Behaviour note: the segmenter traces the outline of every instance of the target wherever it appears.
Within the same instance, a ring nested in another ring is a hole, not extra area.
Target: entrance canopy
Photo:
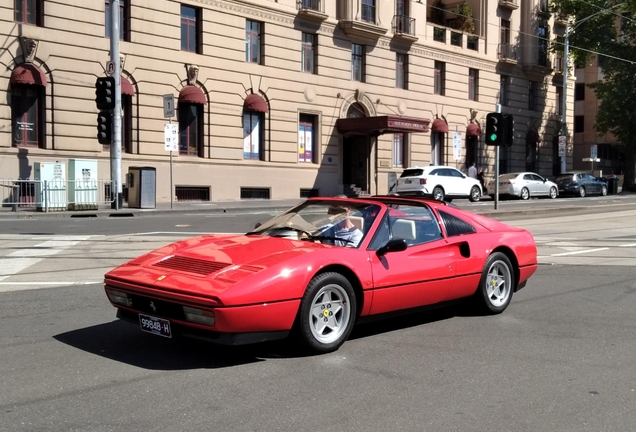
[[[396,116],[378,116],[374,117],[350,118],[337,119],[336,126],[339,132],[343,134],[351,133],[375,135],[379,135],[387,133],[424,133],[429,131],[430,120],[424,119],[419,119]]]

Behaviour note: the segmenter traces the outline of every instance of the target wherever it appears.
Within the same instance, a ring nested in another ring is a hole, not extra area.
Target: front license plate
[[[150,316],[143,314],[139,314],[139,318],[140,322],[141,330],[147,332],[157,335],[165,337],[171,338],[171,329],[169,320],[164,319]]]

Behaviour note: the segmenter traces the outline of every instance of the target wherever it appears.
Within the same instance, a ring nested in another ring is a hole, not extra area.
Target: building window
[[[14,0],[14,20],[19,23],[30,24],[41,26],[43,25],[43,0]]]
[[[468,99],[474,101],[478,101],[478,97],[479,75],[479,71],[475,69],[469,69],[468,94]]]
[[[434,94],[439,95],[445,95],[445,63],[437,61],[435,61],[434,68]]]
[[[538,46],[537,57],[537,63],[539,66],[548,67],[548,51],[549,33],[547,25],[543,23],[538,26],[538,37],[537,42]]]
[[[575,116],[574,119],[574,132],[577,133],[583,133],[584,131],[584,116]]]
[[[576,101],[580,101],[585,100],[585,84],[583,83],[579,83],[575,84],[575,99]]]
[[[246,62],[262,64],[262,55],[261,51],[262,45],[263,24],[255,21],[246,20]]]
[[[316,68],[315,64],[316,56],[316,40],[317,36],[313,34],[307,33],[302,33],[302,45],[301,50],[302,54],[301,63],[301,67],[303,72],[312,73],[312,74],[316,73]]]
[[[406,135],[402,133],[393,135],[392,158],[392,167],[405,167],[405,155],[407,154],[406,145]]]
[[[362,21],[363,21],[375,24],[375,19],[376,9],[375,0],[362,0],[362,4],[361,15]]]
[[[408,57],[406,54],[402,54],[398,53],[396,56],[396,88],[407,89],[408,87],[407,71],[408,69]]]
[[[202,156],[203,150],[202,139],[203,125],[202,106],[198,104],[179,103],[178,107],[179,125],[179,155]]]
[[[119,5],[119,26],[120,40],[126,41],[130,41],[130,22],[129,5],[126,0],[120,0]],[[105,36],[110,38],[111,33],[111,15],[110,0],[106,0],[105,5]]]
[[[536,110],[537,92],[537,82],[531,81],[529,82],[528,93],[528,109],[532,111]]]
[[[556,87],[555,102],[555,114],[557,115],[561,115],[562,113],[563,90],[563,88],[561,87]]]
[[[509,77],[507,76],[501,76],[500,79],[500,86],[499,103],[503,106],[507,106],[508,102],[508,97]]]
[[[364,46],[355,44],[351,44],[352,60],[352,80],[362,82],[364,82],[364,70],[365,66],[364,57]]]
[[[200,21],[201,13],[200,9],[188,6],[181,5],[181,50],[184,51],[197,53],[201,53],[201,45],[199,37],[200,31]]]
[[[501,21],[500,32],[500,43],[503,45],[509,45],[510,43],[511,25],[509,20],[502,19]]]
[[[318,117],[314,115],[301,114],[299,118],[298,152],[299,158],[299,162],[304,163],[315,163],[317,159],[316,136],[316,132],[318,121]]]
[[[444,133],[440,132],[431,132],[431,156],[430,161],[431,165],[435,166],[440,165],[444,165]]]
[[[13,145],[20,147],[44,147],[44,136],[43,138],[44,124],[43,95],[44,91],[43,87],[31,85],[13,85],[11,91],[12,129]]]
[[[244,142],[244,159],[260,160],[262,155],[262,149],[263,135],[262,131],[263,127],[263,113],[252,111],[244,111],[243,116]]]

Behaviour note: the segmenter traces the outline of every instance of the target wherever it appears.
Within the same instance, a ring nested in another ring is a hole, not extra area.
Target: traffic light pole
[[[500,144],[495,147],[495,177],[494,182],[495,186],[494,201],[494,209],[497,210],[499,202],[499,170],[500,148]],[[501,113],[501,104],[496,104],[496,108],[495,113]]]
[[[115,106],[113,110],[113,140],[110,149],[111,173],[111,198],[113,198],[111,205],[112,208],[118,210],[122,207],[123,201],[123,194],[121,166],[121,135],[122,116],[121,93],[121,75],[120,52],[119,48],[120,36],[119,13],[120,15],[120,0],[110,0],[111,25],[110,40],[110,57],[115,66],[113,76],[115,80]]]

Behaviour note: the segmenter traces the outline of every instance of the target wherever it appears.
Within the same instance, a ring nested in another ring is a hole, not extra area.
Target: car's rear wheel
[[[445,193],[443,189],[439,186],[436,186],[433,190],[432,194],[434,199],[440,201],[444,201],[445,197]]]
[[[520,197],[524,200],[528,200],[530,198],[530,194],[528,188],[524,187],[521,191]]]
[[[354,324],[356,312],[356,298],[351,284],[347,278],[338,273],[330,272],[317,275],[311,280],[301,301],[299,320],[299,329],[301,340],[309,350],[315,353],[325,353],[332,352],[338,349],[348,337]]]
[[[607,194],[607,186],[603,185],[601,188],[601,194],[602,196],[606,196]]]
[[[476,298],[483,310],[489,314],[498,314],[504,311],[508,306],[512,298],[514,286],[514,272],[513,267],[508,257],[504,253],[496,252],[489,256],[483,269],[481,278],[478,290],[476,294]]]
[[[549,196],[552,200],[553,199],[557,198],[558,194],[557,188],[553,187],[550,188]]]
[[[584,197],[586,196],[586,192],[585,187],[581,186],[579,189],[579,195],[580,197]]]
[[[472,202],[477,202],[479,201],[481,197],[481,193],[479,188],[477,186],[473,186],[471,189],[469,199]]]

